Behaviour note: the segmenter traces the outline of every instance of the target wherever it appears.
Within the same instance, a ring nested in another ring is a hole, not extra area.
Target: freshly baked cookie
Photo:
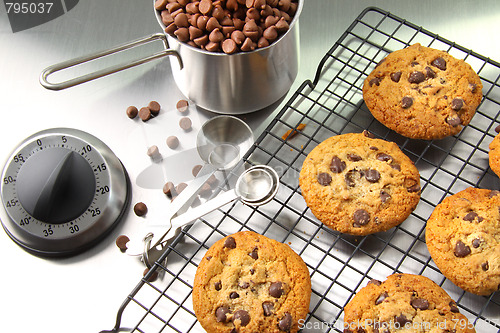
[[[409,274],[393,274],[384,281],[372,280],[354,296],[344,309],[344,333],[350,333],[363,332],[370,333],[374,332],[381,333],[398,332],[405,328],[404,332],[453,332],[457,333],[466,332],[471,333],[475,332],[473,324],[468,322],[467,318],[461,314],[454,300],[439,286],[427,277]]]
[[[244,231],[226,237],[216,242],[207,252],[198,267],[195,277],[193,291],[193,304],[196,316],[203,327],[208,333],[279,332],[298,332],[298,321],[305,318],[308,312],[311,292],[311,283],[308,269],[302,259],[289,246],[250,231]]]
[[[496,175],[500,177],[500,134],[497,134],[492,141],[489,146],[489,165],[491,169]]]
[[[482,84],[478,76],[469,64],[462,60],[453,57],[446,52],[415,44],[404,49],[393,52],[383,59],[365,80],[363,88],[363,98],[368,108],[375,118],[389,128],[406,137],[425,140],[438,139],[457,134],[466,125],[470,122],[482,98]]]
[[[461,288],[469,292],[480,295],[488,295],[500,289],[500,192],[491,190],[474,188],[470,187],[446,198],[436,206],[427,223],[426,230],[426,243],[432,258],[437,266],[446,277]]]
[[[399,148],[395,143],[373,138],[369,132],[353,133],[334,136],[322,142],[310,152],[303,163],[299,178],[302,195],[311,211],[319,220],[332,229],[345,233],[356,235],[364,235],[387,230],[403,222],[415,208],[419,201],[421,192],[419,172],[412,162]]]

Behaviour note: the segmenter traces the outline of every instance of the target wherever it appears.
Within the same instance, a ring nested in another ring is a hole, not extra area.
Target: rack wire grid
[[[194,314],[191,295],[192,285],[198,264],[209,247],[222,237],[241,230],[251,230],[288,244],[303,258],[310,272],[312,292],[309,314],[301,327],[303,332],[343,332],[343,308],[360,288],[364,287],[370,279],[384,280],[389,275],[397,272],[425,275],[443,287],[457,303],[460,311],[474,324],[477,332],[500,332],[500,293],[496,292],[489,297],[477,296],[463,291],[444,277],[431,259],[425,243],[425,224],[435,206],[444,198],[470,186],[484,188],[499,189],[499,179],[488,167],[488,147],[496,133],[500,107],[500,64],[378,8],[369,7],[358,16],[320,62],[315,79],[302,84],[258,139],[240,164],[240,168],[254,164],[266,164],[275,168],[280,176],[280,188],[277,195],[269,204],[256,208],[237,202],[215,211],[184,230],[125,300],[118,313],[116,327],[120,327],[122,319],[135,324],[126,326],[133,332],[204,332]],[[396,142],[401,149],[415,164],[420,172],[422,193],[420,202],[409,218],[399,226],[385,232],[359,237],[338,233],[326,227],[313,216],[303,200],[298,183],[298,176],[303,162],[310,151],[323,140],[334,135],[351,132],[360,132],[366,129],[384,140]],[[483,100],[471,122],[457,136],[431,141],[407,139],[388,129],[373,118],[363,101],[362,88],[363,81],[379,61],[391,52],[418,43],[438,49],[445,50],[457,58],[465,59],[479,75],[483,84]],[[301,122],[307,126],[291,139],[283,140],[282,135],[289,130],[295,130]],[[147,281],[153,273],[160,273],[160,278],[153,282]],[[227,179],[235,178],[239,173],[233,169]],[[168,264],[162,262],[168,255]]]

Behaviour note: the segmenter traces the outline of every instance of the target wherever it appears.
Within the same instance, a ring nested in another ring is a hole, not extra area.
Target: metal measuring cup
[[[147,224],[128,242],[125,252],[130,255],[141,256],[148,267],[161,255],[168,244],[168,240],[180,233],[180,228],[174,228],[175,232],[169,234],[168,238],[159,242],[151,230],[155,229],[160,230],[156,235],[163,235],[166,228],[174,217],[181,215],[187,211],[203,185],[218,171],[223,171],[234,167],[254,142],[253,133],[246,123],[235,117],[229,116],[217,116],[205,122],[197,135],[197,152],[205,163],[195,179],[177,196],[168,209],[166,218],[155,224]]]

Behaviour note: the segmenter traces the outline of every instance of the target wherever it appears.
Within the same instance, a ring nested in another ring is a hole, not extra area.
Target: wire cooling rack
[[[453,43],[422,28],[377,8],[366,8],[324,57],[319,65],[314,81],[307,81],[302,84],[260,137],[237,169],[250,164],[267,164],[275,168],[280,175],[280,190],[272,202],[259,208],[253,208],[237,202],[212,213],[184,230],[150,271],[127,297],[118,312],[116,327],[126,327],[135,332],[204,332],[194,316],[191,296],[192,286],[197,266],[207,249],[220,238],[241,230],[252,230],[290,245],[304,260],[309,268],[312,284],[312,294],[309,314],[301,327],[303,332],[343,332],[343,306],[372,278],[382,280],[396,272],[420,274],[430,278],[444,288],[457,303],[460,310],[475,326],[477,332],[500,332],[500,291],[488,297],[476,296],[461,290],[443,276],[430,258],[425,242],[425,224],[435,206],[444,198],[470,186],[499,190],[499,179],[488,167],[488,145],[496,134],[494,130],[499,123],[500,97],[500,64]],[[388,231],[364,237],[348,236],[328,229],[312,215],[301,196],[298,179],[302,163],[310,151],[319,143],[330,136],[351,132],[360,132],[366,129],[385,140],[396,142],[406,155],[412,159],[420,172],[422,192],[420,203],[408,219],[399,226]],[[434,141],[410,140],[389,130],[373,118],[363,102],[361,86],[365,78],[387,54],[417,42],[423,45],[447,51],[457,58],[465,59],[481,77],[483,84],[483,100],[470,124],[456,136]],[[281,137],[286,131],[296,129],[301,122],[307,126],[292,138],[285,141]],[[229,186],[239,171],[233,170],[221,188]],[[161,277],[152,283],[147,280],[155,272]],[[168,264],[161,263],[168,255]]]

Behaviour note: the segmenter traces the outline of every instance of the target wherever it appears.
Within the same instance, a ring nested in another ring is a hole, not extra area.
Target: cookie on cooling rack
[[[496,175],[500,177],[500,134],[497,134],[492,141],[489,146],[489,165],[491,169]]]
[[[298,332],[298,321],[305,318],[308,312],[311,292],[311,283],[308,269],[302,259],[287,245],[250,231],[242,231],[221,239],[211,246],[200,263],[196,272],[193,289],[193,303],[195,314],[203,328],[209,333],[280,332]]]
[[[446,198],[435,208],[426,224],[426,240],[427,246],[433,260],[444,276],[461,288],[469,292],[480,295],[488,295],[500,289],[500,192],[470,187]]]
[[[403,222],[416,207],[420,199],[420,179],[418,170],[413,163],[399,148],[395,143],[373,138],[369,132],[351,133],[334,136],[322,142],[310,152],[303,163],[299,178],[300,189],[307,205],[315,216],[328,227],[341,232],[356,235],[364,235],[387,230]]]
[[[439,286],[427,277],[409,274],[395,274],[388,277],[386,281],[372,280],[356,294],[344,308],[344,333],[364,332],[368,333],[377,332],[398,332],[405,326],[405,332],[454,332],[459,333],[466,332],[471,333],[475,332],[473,325],[469,323],[466,317],[460,313],[455,301]]]
[[[455,58],[446,52],[422,46],[418,43],[404,49],[392,52],[380,62],[364,81],[363,90],[363,98],[369,110],[375,118],[390,129],[406,137],[426,140],[439,139],[459,133],[464,125],[469,124],[482,98],[482,84],[479,77],[474,71],[470,65],[463,60]]]

